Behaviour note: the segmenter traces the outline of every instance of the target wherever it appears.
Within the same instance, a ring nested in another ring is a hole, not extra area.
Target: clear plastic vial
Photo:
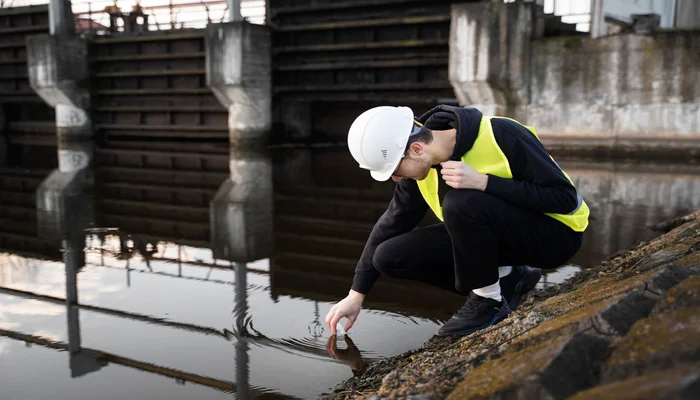
[[[337,340],[344,340],[346,332],[345,331],[343,326],[339,321],[336,327],[336,336]]]

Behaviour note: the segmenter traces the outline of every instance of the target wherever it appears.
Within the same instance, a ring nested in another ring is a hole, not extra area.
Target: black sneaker
[[[501,292],[503,297],[508,303],[511,310],[516,310],[520,303],[524,295],[531,291],[539,281],[542,274],[541,269],[524,266],[515,266],[510,274],[500,279]]]
[[[489,298],[482,297],[470,292],[468,300],[438,331],[438,336],[463,336],[488,327],[504,319],[511,311],[506,301],[502,299],[500,302]]]

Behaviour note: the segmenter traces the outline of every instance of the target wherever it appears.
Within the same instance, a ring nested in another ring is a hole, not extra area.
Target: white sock
[[[474,289],[473,291],[476,295],[487,298],[490,298],[497,301],[501,301],[501,290],[499,280],[495,283],[481,288]]]
[[[498,267],[499,273],[499,278],[502,278],[509,275],[512,271],[513,267],[511,266],[500,266],[502,267]]]

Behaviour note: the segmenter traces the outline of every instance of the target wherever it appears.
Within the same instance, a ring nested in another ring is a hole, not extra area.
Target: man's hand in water
[[[346,332],[352,327],[360,311],[365,295],[351,290],[348,296],[333,306],[329,311],[325,319],[325,320],[333,334],[336,334],[336,327],[338,323],[343,317],[347,318],[347,322],[344,328]]]

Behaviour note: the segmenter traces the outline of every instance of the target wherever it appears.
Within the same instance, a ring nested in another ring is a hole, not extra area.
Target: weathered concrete
[[[684,307],[700,307],[700,276],[695,276],[685,280],[666,293],[656,304],[652,311],[652,315],[662,314],[671,310]],[[696,254],[698,259],[697,263],[700,263],[700,253]]]
[[[583,284],[576,290],[548,299],[535,307],[534,311],[551,316],[577,310],[591,303],[623,293],[638,291],[654,298],[693,274],[688,268],[669,263],[669,261],[676,259],[686,252],[689,247],[685,245],[671,251],[661,250],[644,259],[635,266],[635,274],[650,268],[654,268],[644,274],[636,275],[628,279],[619,280],[619,275],[600,279],[593,279]],[[657,268],[661,264],[667,264]],[[544,326],[537,329],[544,329]]]
[[[623,34],[607,36],[594,40],[583,36],[542,38],[540,33],[539,7],[531,3],[482,2],[473,4],[453,4],[452,9],[449,76],[460,104],[480,108],[487,114],[513,117],[536,128],[545,144],[555,147],[581,149],[590,153],[611,148],[616,153],[642,152],[681,154],[692,157],[700,156],[700,70],[696,67],[700,62],[700,30],[668,31],[647,35]]]
[[[675,26],[678,28],[696,28],[700,26],[700,4],[695,0],[676,0],[676,17]]]
[[[59,168],[54,171],[38,186],[36,200],[38,229],[40,236],[50,239],[57,240],[70,236],[73,231],[82,229],[94,225],[95,218],[94,209],[94,198],[91,190],[94,186],[94,174],[92,161],[94,153],[94,143],[89,140],[77,140],[69,141],[63,140],[58,142]]]
[[[655,299],[646,292],[639,290],[595,302],[589,306],[576,311],[573,311],[547,321],[538,326],[512,343],[513,348],[524,348],[562,336],[572,336],[578,333],[589,331],[597,335],[601,335],[607,339],[625,335],[634,323],[638,320],[648,316],[654,305]]]
[[[500,2],[478,2],[480,3],[453,4],[450,33],[449,78],[460,104],[473,106],[480,109],[487,115],[516,115],[518,106],[529,102],[528,79],[530,72],[531,42],[533,34],[534,14],[536,7],[533,3],[522,2],[507,4]]]
[[[678,365],[685,362],[697,362],[700,358],[700,307],[684,307],[639,321],[634,325],[627,336],[614,346],[612,354],[603,369],[603,382],[610,382],[661,370]]]
[[[266,139],[272,124],[271,97],[271,64],[270,55],[271,37],[268,27],[261,25],[254,25],[244,21],[219,24],[209,24],[206,29],[206,74],[207,84],[222,104],[229,109],[229,128],[231,145],[240,145],[250,140],[255,141]]]
[[[59,139],[77,137],[91,137],[93,133],[89,110],[90,106],[90,97],[88,81],[89,73],[87,54],[87,43],[84,39],[72,36],[35,35],[27,38],[27,61],[30,84],[33,90],[49,105],[55,108],[56,114],[56,126]]]
[[[230,158],[230,178],[223,183],[210,204],[210,220],[213,256],[218,259],[230,260],[239,263],[244,263],[269,257],[274,247],[273,228],[272,161],[267,153],[232,148]]]
[[[687,400],[696,399],[700,389],[700,364],[690,364],[660,372],[651,373],[621,381],[601,386],[581,392],[572,397],[571,400],[615,400],[619,399],[634,400],[660,399],[667,400],[675,399],[680,400]]]
[[[700,72],[695,67],[700,61],[700,31],[680,31],[656,34],[652,36],[618,35],[592,40],[578,37],[552,38],[532,42],[534,54],[531,79],[531,102],[524,109],[527,123],[537,127],[539,133],[568,134],[582,136],[626,138],[653,137],[663,140],[678,138],[700,139]]]
[[[71,0],[50,0],[49,5],[49,31],[52,36],[69,36],[75,34],[75,29],[71,4]]]
[[[472,372],[447,398],[448,400],[463,399],[510,399],[514,398],[551,399],[563,399],[595,383],[595,378],[592,373],[604,359],[609,341],[594,335],[578,334],[571,338],[563,337],[487,362]]]
[[[90,190],[94,184],[92,165],[94,150],[92,121],[90,115],[89,65],[88,67],[87,41],[74,35],[73,17],[70,2],[66,0],[52,0],[49,9],[51,35],[36,35],[27,37],[27,62],[29,79],[32,89],[49,105],[55,108],[58,151],[58,169],[53,171],[39,186],[36,199],[39,230],[47,237],[62,237],[67,234],[68,222],[77,226],[86,226],[95,219],[91,212],[82,212],[81,209],[93,209],[84,202],[84,192]]]

